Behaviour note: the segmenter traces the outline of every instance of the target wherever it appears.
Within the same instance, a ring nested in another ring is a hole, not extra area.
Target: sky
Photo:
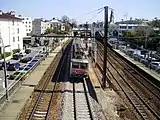
[[[151,20],[155,17],[160,17],[160,9],[159,4],[160,6],[160,0],[0,0],[0,9],[5,12],[13,10],[14,11],[18,14],[27,17],[31,17],[32,19],[37,18],[42,18],[51,19],[54,17],[60,19],[63,15],[67,15],[70,18],[76,19],[79,23],[86,22],[91,22],[99,20],[100,21],[104,19],[104,10],[99,13],[98,12],[100,11],[96,11],[91,13],[89,12],[96,10],[105,6],[108,6],[114,10],[115,21],[118,21],[122,19],[126,19],[125,15],[129,19],[130,17],[135,18],[143,18]]]

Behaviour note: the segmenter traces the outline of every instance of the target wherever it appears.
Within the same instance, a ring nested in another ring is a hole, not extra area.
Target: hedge
[[[11,56],[11,52],[5,52],[5,57],[7,57]],[[3,59],[4,58],[4,54],[0,54],[0,59]]]
[[[12,50],[13,52],[13,54],[20,52],[20,49],[16,49]]]

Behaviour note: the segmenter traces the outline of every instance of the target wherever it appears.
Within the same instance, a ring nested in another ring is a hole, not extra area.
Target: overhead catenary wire
[[[101,13],[104,9],[100,9],[102,10],[98,11],[98,13],[96,13],[93,17],[89,19],[89,21],[93,20],[97,15]]]
[[[100,10],[104,9],[104,7],[100,7],[102,8],[99,8],[90,12],[84,14],[76,17],[72,19],[77,19],[83,17],[81,16],[85,16],[93,13]]]

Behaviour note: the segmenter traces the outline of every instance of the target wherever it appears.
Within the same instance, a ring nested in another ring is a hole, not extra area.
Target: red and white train
[[[76,38],[76,40],[75,38],[72,45],[71,54],[70,70],[70,76],[73,78],[79,79],[80,78],[88,77],[88,62],[89,64],[88,60],[87,56],[88,56],[86,47],[87,46],[83,45],[83,41],[81,37],[81,39]]]

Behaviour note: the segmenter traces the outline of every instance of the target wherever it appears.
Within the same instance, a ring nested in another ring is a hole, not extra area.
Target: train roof
[[[88,59],[71,59],[71,62],[75,62],[84,63],[88,63]]]

